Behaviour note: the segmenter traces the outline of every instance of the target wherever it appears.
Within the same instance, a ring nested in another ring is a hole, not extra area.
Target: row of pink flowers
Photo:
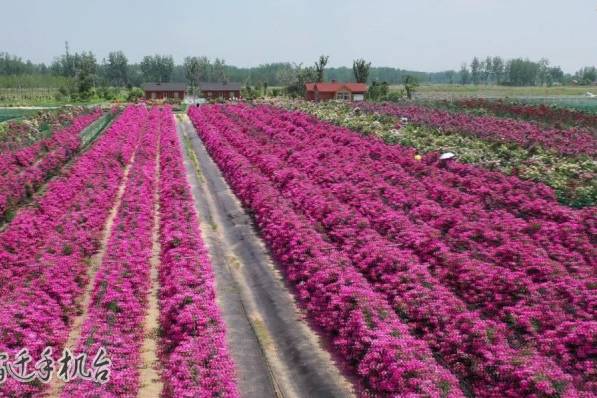
[[[0,153],[6,153],[16,151],[21,148],[29,146],[51,135],[53,131],[60,130],[68,125],[78,116],[89,111],[89,109],[82,107],[69,107],[56,110],[47,110],[39,111],[33,115],[29,115],[22,119],[15,119],[4,122],[0,129]]]
[[[555,260],[564,264],[570,272],[590,275],[597,264],[595,249],[591,239],[594,235],[597,216],[594,207],[578,211],[558,204],[552,190],[542,185],[456,162],[444,165],[438,164],[435,154],[429,155],[421,162],[414,159],[414,153],[397,146],[388,146],[377,140],[363,138],[346,129],[328,126],[304,114],[286,112],[269,108],[260,108],[276,114],[267,119],[268,125],[264,129],[279,125],[288,127],[292,137],[304,137],[303,147],[310,149],[310,140],[326,141],[331,153],[321,159],[316,165],[326,162],[329,172],[334,171],[334,167],[344,167],[334,178],[343,178],[348,171],[368,173],[369,177],[360,181],[366,183],[383,184],[374,191],[389,205],[411,211],[423,205],[419,218],[451,216],[456,206],[463,213],[462,217],[469,222],[475,221],[480,225],[495,224],[497,220],[502,224],[505,217],[508,228],[495,227],[500,229],[500,235],[485,238],[487,244],[504,243],[510,241],[535,242]],[[337,162],[338,158],[365,164],[366,168],[352,166]],[[450,229],[443,233],[449,234],[454,224],[450,222]],[[311,131],[310,135],[304,136],[304,129]],[[330,145],[338,141],[342,146]],[[484,236],[476,238],[483,241]]]
[[[20,348],[27,347],[34,358],[38,358],[45,346],[52,346],[55,353],[60,352],[68,336],[71,320],[81,310],[77,299],[81,294],[87,282],[88,259],[98,250],[101,235],[106,219],[116,197],[117,188],[122,180],[124,167],[132,155],[139,138],[139,123],[146,118],[146,109],[138,107],[129,107],[88,151],[79,157],[66,174],[48,184],[46,193],[37,202],[35,206],[21,210],[0,237],[0,350],[13,354]],[[9,396],[26,396],[40,390],[40,385],[16,383],[11,380],[2,386],[2,392]]]
[[[441,284],[411,250],[397,247],[374,231],[372,222],[354,210],[361,212],[375,205],[375,201],[368,201],[363,194],[349,194],[346,198],[354,199],[352,208],[339,201],[334,194],[351,189],[351,185],[337,182],[339,176],[328,166],[319,168],[316,175],[308,176],[301,170],[313,170],[313,164],[323,160],[321,156],[310,161],[299,155],[300,150],[294,145],[298,139],[287,133],[288,126],[275,130],[266,127],[275,124],[270,120],[261,126],[257,117],[264,109],[245,110],[231,107],[226,110],[239,118],[238,124],[225,120],[220,122],[221,133],[265,175],[271,176],[271,181],[293,205],[294,210],[308,217],[339,249],[348,254],[351,260],[379,292],[384,293],[397,311],[408,319],[413,332],[427,332],[422,336],[442,357],[455,373],[470,383],[477,396],[515,396],[519,394],[554,393],[572,380],[552,362],[525,346],[523,358],[521,349],[512,349],[508,343],[508,332],[504,324],[482,320],[477,312],[468,312],[465,304]],[[313,139],[307,146],[322,155],[325,151]],[[317,176],[326,181],[334,181],[333,186],[318,186],[314,182]],[[281,160],[290,150],[294,151],[287,161]],[[536,382],[541,376],[550,383],[546,384]],[[474,362],[482,366],[472,366],[471,358],[475,358]],[[415,227],[406,232],[417,233]],[[568,388],[567,393],[572,394],[574,388]],[[512,366],[513,362],[517,364],[516,372]],[[281,146],[272,145],[273,140]]]
[[[101,347],[105,347],[112,362],[110,381],[103,386],[89,381],[79,380],[66,384],[62,396],[67,397],[136,397],[139,385],[140,348],[144,339],[143,321],[145,317],[150,283],[150,259],[152,255],[152,231],[154,222],[155,206],[154,195],[157,189],[157,159],[161,114],[158,108],[154,108],[149,114],[133,164],[131,165],[125,190],[113,224],[112,230],[102,262],[98,270],[88,311],[79,340],[76,352],[89,352],[91,357]]]
[[[506,214],[476,212],[477,220],[467,221],[462,215],[467,213],[466,207],[457,207],[458,202],[450,201],[452,205],[441,207],[429,200],[434,198],[423,193],[443,183],[440,179],[422,186],[420,181],[403,172],[399,179],[405,183],[402,188],[392,186],[375,177],[383,174],[383,169],[375,165],[382,160],[371,161],[367,151],[367,140],[357,137],[363,141],[350,152],[340,149],[347,140],[332,131],[334,127],[320,123],[301,131],[291,122],[280,121],[280,113],[269,108],[247,109],[227,107],[227,112],[245,120],[244,126],[251,136],[260,136],[255,142],[265,146],[261,151],[267,166],[265,173],[272,173],[275,178],[294,178],[299,169],[303,178],[301,189],[291,197],[299,199],[309,183],[317,182],[319,186],[311,189],[311,195],[319,188],[322,197],[331,193],[343,203],[329,203],[324,209],[333,209],[340,215],[334,218],[322,213],[331,225],[342,225],[347,219],[364,229],[368,226],[389,240],[386,244],[396,243],[409,252],[403,258],[414,258],[430,264],[440,280],[471,305],[483,311],[484,316],[495,316],[517,327],[509,329],[508,338],[539,344],[542,352],[551,355],[572,373],[590,380],[595,374],[595,369],[585,351],[576,348],[589,346],[597,335],[597,324],[594,318],[594,297],[591,286],[595,284],[595,257],[590,234],[575,236],[577,240],[584,238],[587,243],[587,262],[573,251],[559,250],[560,258],[569,260],[576,267],[568,272],[565,266],[554,260],[555,254],[537,244],[538,230],[529,236],[519,233],[525,229],[521,222]],[[558,345],[554,335],[567,336],[561,325],[564,321],[570,329],[573,324],[576,341]],[[510,253],[517,256],[515,264],[509,264],[505,258],[505,249],[500,249],[495,240],[503,241]],[[395,205],[403,202],[405,192],[411,197],[411,205],[406,208]],[[475,234],[460,234],[469,230],[472,221]],[[290,177],[281,172],[285,167],[291,167]],[[353,210],[366,219],[356,219]],[[496,250],[487,250],[486,246],[498,246]],[[521,328],[528,336],[520,336]],[[344,226],[339,232],[348,233]],[[509,241],[517,242],[513,248]],[[365,233],[359,229],[359,237]],[[544,333],[556,329],[555,333]]]
[[[543,128],[537,124],[531,122],[487,116],[477,116],[464,113],[451,112],[414,105],[410,105],[387,103],[359,103],[358,108],[370,112],[375,112],[392,115],[399,117],[406,117],[411,122],[425,125],[451,133],[458,133],[469,134],[484,139],[500,142],[511,142],[527,148],[537,145],[554,150],[562,154],[575,155],[583,154],[592,155],[597,155],[597,138],[589,131],[576,128],[565,129]]]
[[[375,396],[400,396],[411,397],[423,395],[437,397],[450,397],[463,396],[457,380],[450,372],[438,365],[426,343],[412,336],[383,296],[375,291],[360,273],[352,267],[349,258],[324,239],[309,221],[292,209],[292,204],[276,190],[268,179],[256,171],[244,157],[222,137],[219,122],[211,107],[191,108],[189,114],[205,144],[238,197],[252,212],[265,240],[295,291],[298,301],[306,310],[310,320],[327,335],[335,352],[349,367],[353,369],[364,389]]]
[[[181,149],[170,108],[163,111],[160,156],[160,231],[161,257],[159,274],[160,286],[160,322],[162,333],[161,345],[164,386],[163,397],[195,397],[199,398],[218,397],[237,397],[234,366],[227,350],[224,323],[220,315],[215,296],[215,282],[210,260],[198,227],[198,221],[190,188],[186,179]]]
[[[469,109],[483,109],[499,116],[504,116],[523,119],[553,126],[560,129],[562,125],[567,126],[574,126],[597,130],[597,115],[586,112],[540,104],[541,105],[535,105],[511,102],[503,100],[491,100],[480,98],[467,98],[453,102],[457,107]],[[451,105],[452,102],[447,102],[443,105]]]
[[[3,175],[8,173],[31,165],[40,157],[49,151],[56,148],[60,147],[61,141],[60,139],[57,140],[55,136],[60,134],[59,138],[63,139],[66,131],[68,137],[78,130],[70,128],[75,124],[79,125],[78,133],[82,130],[83,123],[87,120],[86,125],[90,123],[101,115],[101,110],[98,108],[89,113],[80,115],[71,120],[67,126],[54,131],[50,137],[37,141],[30,145],[13,150],[3,150],[0,154],[0,174]]]
[[[437,154],[431,154],[419,161],[415,159],[413,151],[399,146],[389,146],[376,139],[365,139],[347,129],[329,126],[307,115],[276,110],[277,118],[269,118],[268,123],[289,123],[292,135],[301,134],[302,129],[318,129],[312,139],[325,140],[330,147],[329,166],[336,166],[337,151],[343,151],[340,158],[359,159],[360,163],[366,163],[366,169],[358,168],[352,170],[369,172],[370,178],[363,180],[383,184],[383,191],[379,195],[386,195],[385,202],[411,212],[421,206],[426,213],[418,214],[419,218],[432,217],[441,218],[436,212],[442,209],[447,210],[446,216],[452,216],[455,207],[468,222],[475,221],[480,226],[492,225],[501,232],[499,236],[477,237],[488,244],[510,244],[514,241],[537,242],[553,259],[565,265],[570,272],[592,275],[594,268],[597,264],[595,247],[591,238],[597,231],[597,210],[591,207],[578,211],[559,204],[552,190],[544,185],[457,162],[443,164],[437,161]],[[445,233],[452,233],[453,220],[444,220],[450,227]],[[499,227],[506,219],[506,228]],[[400,189],[392,191],[391,185]],[[336,178],[344,176],[344,170]],[[334,143],[342,143],[338,148]]]
[[[5,153],[0,158],[0,217],[1,221],[8,209],[16,206],[26,197],[33,194],[52,174],[56,172],[79,151],[81,142],[80,134],[86,127],[101,116],[101,110],[97,108],[94,112],[77,117],[69,126],[56,132],[50,137],[18,151]]]

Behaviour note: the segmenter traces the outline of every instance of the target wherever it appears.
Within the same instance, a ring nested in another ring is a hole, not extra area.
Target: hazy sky
[[[68,40],[73,51],[92,50],[100,61],[110,50],[123,50],[132,62],[139,61],[144,54],[172,54],[177,62],[187,55],[203,55],[224,58],[229,65],[250,66],[268,62],[283,61],[312,63],[321,53],[330,55],[329,66],[351,65],[353,58],[364,57],[377,66],[388,66],[427,71],[457,69],[463,61],[468,61],[474,56],[500,55],[507,58],[522,56],[537,60],[543,56],[570,73],[585,65],[597,65],[597,0],[261,0],[142,0],[86,0],[0,0],[0,49],[37,62],[49,62],[64,51],[64,41]]]

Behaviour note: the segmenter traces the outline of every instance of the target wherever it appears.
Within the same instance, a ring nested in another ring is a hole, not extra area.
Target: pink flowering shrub
[[[156,163],[160,129],[161,111],[155,107],[149,114],[147,121],[142,127],[141,139],[129,172],[127,184],[116,216],[103,260],[98,270],[88,311],[76,352],[89,352],[91,357],[100,347],[105,347],[112,362],[110,380],[108,384],[102,385],[87,381],[78,380],[65,384],[62,397],[95,397],[99,395],[105,397],[135,397],[139,388],[138,365],[140,361],[139,351],[144,337],[143,326],[150,283],[150,258],[152,254],[152,234],[154,211],[154,193],[157,188]]]
[[[160,153],[160,236],[161,250],[159,276],[160,284],[160,323],[162,331],[161,350],[164,380],[164,397],[177,397],[190,396],[199,398],[218,397],[238,397],[235,379],[234,367],[226,347],[225,327],[216,302],[213,271],[208,254],[200,233],[192,195],[186,179],[180,144],[177,136],[173,117],[169,107],[163,110]]]
[[[78,152],[80,145],[80,132],[101,116],[101,110],[97,108],[94,112],[77,117],[69,126],[57,131],[49,138],[39,141],[32,145],[14,152],[0,153],[0,222],[4,217],[6,212],[17,205],[26,197],[33,194],[52,174],[56,172],[70,159]]]
[[[130,158],[139,139],[139,123],[146,118],[146,110],[141,107],[129,107],[125,111],[90,149],[80,156],[66,174],[50,182],[45,193],[34,206],[22,210],[0,235],[0,342],[0,351],[7,352],[13,355],[19,348],[27,347],[34,358],[38,358],[44,347],[52,346],[55,353],[59,353],[67,339],[71,320],[81,310],[77,300],[87,282],[88,258],[97,251],[104,224],[115,199],[118,187],[123,177],[124,166]],[[40,384],[20,384],[10,378],[2,387],[2,393],[8,396],[27,396],[40,390]]]
[[[70,106],[54,110],[42,110],[38,111],[34,114],[28,114],[25,118],[5,121],[0,123],[0,154],[6,154],[31,145],[38,141],[51,136],[52,132],[60,130],[73,122],[77,117],[89,112],[90,110],[81,106],[74,107]]]
[[[541,104],[535,105],[513,102],[502,100],[491,100],[480,98],[466,98],[461,100],[449,102],[440,102],[441,106],[446,106],[450,107],[454,104],[457,108],[474,109],[482,109],[498,116],[509,117],[537,122],[559,128],[563,125],[566,126],[575,126],[597,131],[597,115],[591,113]]]
[[[296,296],[301,305],[306,309],[311,320],[326,333],[336,354],[345,360],[347,365],[353,368],[365,390],[376,396],[463,396],[456,378],[437,363],[425,342],[410,335],[407,327],[401,321],[383,296],[374,290],[361,274],[352,266],[349,258],[324,239],[304,217],[294,211],[291,204],[275,189],[267,178],[256,172],[249,162],[221,135],[220,126],[210,122],[212,107],[192,108],[189,113],[202,139],[239,198],[251,210],[267,244],[284,271],[288,280],[294,287]]]
[[[464,113],[451,112],[414,105],[409,105],[389,103],[367,103],[358,103],[359,109],[369,112],[383,113],[406,118],[413,123],[427,125],[449,133],[466,133],[484,139],[500,142],[512,142],[527,148],[537,145],[568,155],[576,155],[580,154],[597,155],[597,139],[591,131],[575,128],[565,129],[543,128],[535,123],[518,120],[500,118],[492,116],[476,116]]]
[[[560,227],[565,233],[560,246],[550,247],[551,232],[537,243],[543,232],[535,227],[537,214],[529,224],[518,209],[512,213],[484,205],[474,193],[451,186],[458,176],[451,176],[451,165],[436,164],[431,156],[421,163],[413,160],[412,152],[390,147],[300,115],[264,107],[250,108],[236,106],[190,111],[197,128],[204,131],[211,125],[245,160],[252,173],[260,173],[292,205],[292,210],[305,216],[323,237],[349,256],[352,263],[408,323],[413,334],[421,336],[459,378],[470,385],[477,396],[575,395],[575,385],[585,394],[596,391],[591,381],[596,371],[586,359],[579,368],[574,359],[578,350],[570,348],[565,357],[560,356],[570,344],[553,351],[547,332],[566,320],[586,331],[574,334],[577,345],[589,346],[596,336],[586,322],[594,317],[590,286],[595,257],[589,231],[595,220],[594,211],[570,212],[555,203],[549,192],[536,185],[466,166],[491,189],[498,183],[508,183],[528,198],[536,197],[555,210],[543,223]],[[456,240],[447,234],[469,225],[474,226],[474,234],[460,234]],[[506,253],[520,257],[510,264],[504,262]],[[506,251],[500,247],[507,244],[509,238],[517,244]],[[565,215],[558,224],[550,220],[555,214]],[[503,225],[497,235],[486,227]],[[582,221],[585,215],[592,215],[593,223]],[[457,172],[464,171],[456,164]]]

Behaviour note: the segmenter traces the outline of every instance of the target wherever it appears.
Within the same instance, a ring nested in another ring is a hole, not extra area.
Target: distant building
[[[201,96],[207,99],[211,99],[224,98],[222,99],[240,98],[241,84],[234,82],[199,82],[199,89],[201,93]]]
[[[367,84],[361,83],[343,83],[332,81],[333,82],[310,83],[305,83],[305,99],[313,101],[341,100],[350,101],[363,101],[368,88]]]
[[[186,92],[186,83],[172,83],[168,82],[166,83],[145,83],[141,86],[145,94],[145,98],[149,100],[164,99],[168,98],[173,99],[178,99],[183,100],[185,96]]]

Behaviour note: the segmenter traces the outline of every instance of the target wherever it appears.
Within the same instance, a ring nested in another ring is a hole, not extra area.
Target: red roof
[[[340,91],[345,90],[349,91],[353,93],[363,93],[367,92],[368,86],[363,83],[351,83],[329,82],[325,82],[321,83],[306,83],[305,86],[307,91],[330,92],[336,92]]]

